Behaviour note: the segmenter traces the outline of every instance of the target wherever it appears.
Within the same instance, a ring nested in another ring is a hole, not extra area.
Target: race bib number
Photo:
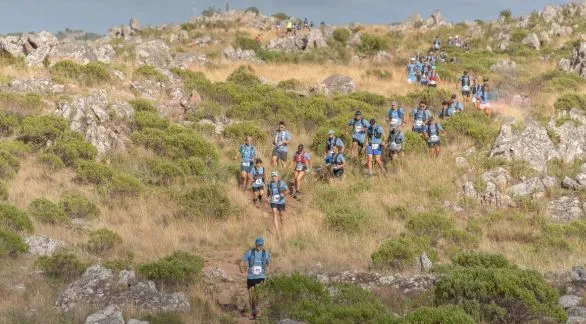
[[[415,127],[419,128],[423,126],[423,121],[421,120],[416,120],[414,124],[415,126]]]
[[[261,275],[263,273],[263,269],[262,266],[253,266],[252,271],[253,275]]]
[[[272,197],[272,201],[276,202],[280,201],[280,197],[281,199],[280,195],[273,195]]]
[[[472,99],[472,103],[476,103],[477,100],[476,97],[473,97]]]
[[[260,178],[256,180],[255,183],[255,184],[260,185],[264,184],[263,183],[263,180]]]
[[[303,167],[305,166],[302,165],[297,165],[296,170],[297,171],[303,171]]]
[[[401,124],[401,120],[398,118],[392,118],[391,121],[391,125],[399,125]]]
[[[470,91],[470,87],[468,86],[463,86],[462,89],[462,91],[466,92]]]
[[[246,167],[250,166],[250,162],[242,162],[242,166]]]
[[[355,127],[355,132],[361,132],[362,131],[362,127],[363,126],[359,125]]]
[[[377,150],[379,148],[380,144],[371,144],[371,147],[373,150]]]
[[[440,139],[438,135],[431,135],[430,137],[430,141],[433,142],[438,142]]]
[[[436,85],[437,83],[437,81],[433,80],[431,80],[430,83],[432,85]]]

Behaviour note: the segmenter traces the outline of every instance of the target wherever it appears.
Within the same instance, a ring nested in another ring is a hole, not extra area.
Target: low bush
[[[131,100],[127,102],[134,108],[135,112],[144,112],[157,113],[157,109],[154,106],[151,101],[143,99],[134,99],[136,100]]]
[[[36,264],[38,268],[42,270],[44,275],[49,278],[61,282],[69,282],[80,276],[87,269],[87,265],[79,260],[74,254],[64,251],[60,251],[52,256],[42,256],[37,259]]]
[[[523,160],[514,159],[508,163],[510,171],[511,176],[513,179],[520,180],[523,178],[529,178],[539,176],[539,172],[532,167],[529,163]]]
[[[275,321],[286,318],[312,323],[389,323],[393,321],[393,317],[380,301],[367,290],[351,285],[338,285],[330,287],[329,289],[316,280],[300,274],[294,274],[290,276],[274,277],[259,288],[263,301],[268,302],[267,314],[270,321]]]
[[[112,198],[128,198],[137,197],[142,191],[142,185],[140,181],[135,177],[129,174],[119,173],[114,176],[111,181],[108,185],[104,187],[104,192]]]
[[[122,243],[122,239],[119,234],[108,229],[104,228],[100,228],[91,232],[89,235],[89,239],[87,243],[87,248],[89,252],[97,254],[102,254],[112,249],[118,245]]]
[[[433,241],[431,242],[436,242],[443,238],[449,237],[451,232],[455,229],[455,220],[439,213],[431,212],[425,213],[417,213],[409,216],[405,228],[416,237],[426,237]]]
[[[198,188],[189,191],[180,197],[179,198],[178,202],[181,208],[183,216],[188,219],[203,219],[224,220],[231,216],[234,212],[235,208],[232,204],[225,191],[220,184],[205,184]]]
[[[456,255],[452,259],[452,264],[456,266],[467,267],[473,267],[496,268],[508,268],[513,267],[504,256],[497,254],[493,254],[478,252],[473,252],[471,253],[464,253]]]
[[[2,227],[14,231],[21,231],[32,232],[33,228],[33,225],[28,215],[24,212],[14,206],[6,204],[0,204],[0,227]]]
[[[51,147],[51,151],[61,159],[66,166],[74,166],[75,160],[94,160],[97,156],[97,149],[90,143],[86,141],[81,134],[75,132],[67,131],[58,138],[54,146]]]
[[[20,168],[20,160],[15,156],[8,152],[4,151],[0,151],[0,178],[7,179],[13,178]]]
[[[366,71],[366,75],[375,77],[379,80],[388,80],[392,78],[392,74],[389,70],[383,69],[371,69]]]
[[[477,146],[485,146],[491,144],[498,134],[499,130],[498,125],[495,123],[487,116],[481,112],[473,111],[475,112],[456,114],[455,116],[451,117],[443,122],[443,125],[450,137],[454,138],[459,135],[464,135],[475,141]]]
[[[38,155],[39,162],[43,165],[45,170],[52,172],[55,172],[65,168],[65,165],[59,156],[58,157],[55,153],[49,152],[44,152]]]
[[[77,191],[68,191],[61,194],[59,205],[68,217],[72,219],[76,218],[89,219],[93,219],[98,217],[100,213],[99,208],[93,203],[87,199],[84,195]]]
[[[247,35],[240,34],[238,35],[237,35],[233,43],[233,47],[235,48],[239,48],[243,50],[254,50],[255,52],[260,50],[260,46],[256,41],[256,40],[246,36]]]
[[[9,197],[9,195],[8,188],[6,184],[2,182],[0,182],[0,201],[7,201]]]
[[[15,115],[9,114],[3,111],[0,111],[0,136],[2,136],[7,137],[12,135],[15,131],[19,124],[18,118]]]
[[[16,256],[20,254],[28,251],[28,246],[19,235],[15,233],[10,231],[4,230],[0,227],[0,258],[8,256]]]
[[[40,95],[32,93],[22,94],[7,92],[0,92],[0,109],[6,113],[21,117],[38,114],[42,110],[44,103]],[[14,122],[7,116],[4,121],[6,123],[10,123]],[[6,126],[10,126],[6,124],[2,126],[6,131]]]
[[[542,275],[534,271],[520,269],[515,266],[507,266],[501,258],[488,255],[475,255],[470,257],[466,256],[459,256],[456,260],[465,266],[456,265],[446,271],[435,287],[434,296],[435,304],[454,304],[461,307],[478,322],[517,322],[534,320],[545,317],[551,318],[559,322],[564,322],[567,318],[565,311],[558,304],[559,296],[556,290],[545,281]]]
[[[415,132],[407,131],[402,133],[404,133],[405,139],[403,145],[403,152],[406,154],[425,154],[429,152],[429,148],[426,140],[419,134]]]
[[[65,119],[52,115],[48,115],[44,116],[34,116],[28,117],[23,120],[21,131],[21,139],[26,143],[30,143],[36,147],[45,146],[48,141],[55,141],[57,137],[69,129],[69,125]]]
[[[10,141],[1,142],[0,145],[0,151],[4,151],[8,152],[17,157],[21,158],[25,157],[29,153],[30,153],[32,149],[31,146],[20,141],[16,140],[12,140]]]
[[[184,322],[179,314],[175,313],[160,313],[156,314],[151,314],[141,319],[151,324],[183,324]]]
[[[191,282],[195,280],[202,270],[205,261],[200,257],[184,251],[176,251],[169,255],[153,263],[141,264],[138,268],[138,272],[143,276],[151,280],[155,280],[161,283],[168,284],[175,284]]]
[[[573,91],[577,91],[585,82],[582,77],[574,73],[557,70],[552,70],[547,72],[546,72],[541,75],[533,80],[532,81],[533,84],[543,83],[546,91],[555,92]]]
[[[277,87],[286,90],[297,90],[302,88],[304,86],[303,85],[299,80],[293,79],[288,79],[286,80],[285,80],[278,82]]]
[[[57,82],[64,82],[64,79],[72,79],[84,84],[87,86],[92,86],[109,81],[111,78],[108,70],[104,64],[97,62],[91,62],[85,65],[79,64],[70,60],[65,60],[58,62],[50,68],[51,75]]]
[[[251,66],[241,66],[230,74],[226,80],[226,81],[245,87],[253,87],[261,84],[260,80],[254,73],[254,71]]]
[[[169,185],[176,182],[176,181],[185,177],[185,173],[183,168],[178,164],[174,162],[164,158],[154,158],[147,161],[148,174],[146,181],[149,183],[157,185]]]
[[[123,270],[130,270],[135,268],[134,254],[130,253],[128,253],[125,258],[116,259],[112,260],[108,260],[103,263],[104,267],[109,269],[113,271],[114,273],[118,273]]]
[[[373,267],[379,269],[384,269],[388,268],[402,270],[406,268],[411,267],[417,264],[420,255],[424,252],[428,253],[432,252],[427,243],[422,238],[418,238],[411,236],[402,236],[390,239],[384,242],[371,256]]]
[[[240,143],[244,142],[247,136],[251,136],[255,142],[261,144],[266,140],[266,131],[261,128],[256,124],[252,122],[243,122],[230,125],[225,128],[223,133],[225,137],[231,139],[236,140]]]
[[[343,204],[327,209],[325,219],[326,224],[329,229],[338,232],[349,234],[355,234],[359,233],[364,229],[366,220],[368,219],[366,212],[359,206]]]
[[[101,163],[92,161],[79,160],[75,162],[76,166],[76,176],[75,180],[80,183],[98,185],[103,185],[107,184],[111,182],[114,176],[115,172],[108,166]]]
[[[28,210],[29,215],[34,218],[43,223],[52,224],[60,224],[67,223],[69,220],[61,207],[45,198],[37,198],[29,203]]]
[[[359,46],[359,50],[365,53],[370,54],[374,54],[379,51],[383,51],[388,49],[388,45],[387,40],[383,38],[372,34],[363,33],[361,36],[361,45]]]
[[[168,120],[160,117],[157,112],[145,111],[140,111],[135,114],[134,119],[134,128],[140,130],[148,128],[159,129],[164,129],[168,128],[170,124]]]
[[[568,111],[574,108],[581,109],[579,110],[586,111],[586,95],[584,95],[573,93],[569,93],[565,94],[558,98],[554,104],[554,108],[559,111]]]
[[[364,91],[358,91],[360,92],[355,92],[348,96],[351,99],[357,100],[376,107],[383,107],[388,103],[389,99],[383,96],[376,94]]]
[[[163,74],[156,69],[155,67],[148,65],[143,65],[139,67],[134,71],[134,75],[135,79],[147,79],[156,81],[160,82],[164,82],[168,80],[168,77]]]
[[[253,14],[258,15],[260,14],[260,10],[256,7],[253,6],[249,7],[244,11],[246,12],[255,13]]]
[[[346,43],[349,39],[351,35],[351,31],[346,28],[336,28],[333,32],[333,39],[343,44],[347,44]]]
[[[412,324],[444,323],[457,324],[472,324],[476,323],[473,317],[472,317],[459,307],[451,305],[444,305],[437,307],[425,307],[419,308],[403,317],[400,319],[399,323]]]

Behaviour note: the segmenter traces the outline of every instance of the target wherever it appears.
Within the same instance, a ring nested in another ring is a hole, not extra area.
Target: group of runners
[[[314,26],[313,21],[309,21],[307,17],[302,22],[296,20],[288,19],[286,23],[286,27],[285,31],[287,36],[297,35],[297,33],[303,30],[310,31]],[[275,23],[276,34],[279,36],[282,35],[282,23],[279,19]],[[322,21],[322,25],[324,24]]]

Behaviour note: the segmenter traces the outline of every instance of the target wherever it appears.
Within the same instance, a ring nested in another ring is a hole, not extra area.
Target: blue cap
[[[264,245],[264,240],[263,238],[259,236],[259,237],[256,238],[255,243],[256,246],[260,245]]]

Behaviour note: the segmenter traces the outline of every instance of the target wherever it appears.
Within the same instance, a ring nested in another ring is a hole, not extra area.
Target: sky
[[[169,23],[181,23],[186,21],[195,13],[200,16],[201,11],[211,6],[225,8],[225,0],[107,0],[0,0],[0,33],[37,31],[44,30],[55,32],[66,28],[77,29],[104,34],[110,27],[128,23],[130,16],[138,18],[142,26]],[[318,25],[322,20],[329,24],[344,24],[355,22],[366,24],[373,23],[389,23],[402,21],[414,13],[419,13],[423,18],[427,17],[436,9],[440,9],[445,17],[450,21],[458,21],[478,19],[491,19],[496,18],[501,9],[511,9],[515,16],[529,13],[535,10],[541,10],[548,4],[560,4],[568,1],[557,0],[339,0],[229,0],[230,8],[243,9],[254,5],[267,15],[280,11],[299,18],[307,17]]]

